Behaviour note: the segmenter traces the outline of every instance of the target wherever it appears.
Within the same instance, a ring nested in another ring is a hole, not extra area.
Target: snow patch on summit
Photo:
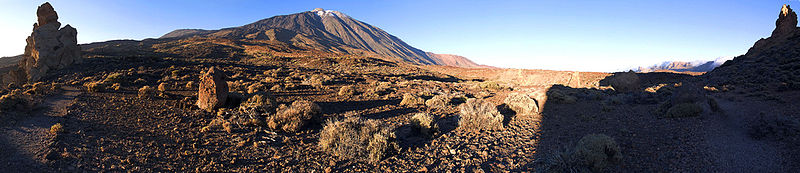
[[[314,12],[318,15],[322,17],[329,16],[336,16],[341,13],[338,12],[333,10],[325,10],[321,8],[317,8],[313,10],[310,12]]]

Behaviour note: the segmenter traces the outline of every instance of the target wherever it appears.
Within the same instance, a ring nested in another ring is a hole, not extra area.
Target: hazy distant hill
[[[654,65],[647,67],[639,67],[633,70],[637,72],[649,72],[664,71],[687,72],[708,72],[721,65],[727,60],[731,58],[721,57],[713,61],[696,61],[692,62],[674,61],[666,61],[659,64]]]
[[[431,54],[411,46],[394,36],[381,29],[355,19],[341,12],[319,9],[287,15],[275,16],[242,26],[217,30],[181,29],[166,34],[160,38],[190,37],[194,36],[207,37],[219,37],[243,39],[253,39],[276,40],[300,47],[312,47],[316,49],[332,52],[359,53],[353,49],[369,52],[389,58],[393,58],[417,64],[432,65],[444,65],[464,67],[482,67],[461,56],[445,56],[437,54]]]

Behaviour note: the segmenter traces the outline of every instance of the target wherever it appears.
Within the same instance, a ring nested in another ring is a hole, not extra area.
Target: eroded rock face
[[[81,54],[79,46],[77,43],[77,30],[69,25],[60,28],[61,24],[57,21],[58,17],[57,13],[49,3],[45,3],[38,7],[37,13],[38,21],[34,25],[32,33],[26,40],[27,44],[23,55],[23,59],[19,62],[17,71],[16,69],[3,76],[3,82],[4,86],[12,83],[19,84],[35,82],[42,78],[48,71],[65,68],[70,65],[81,61]]]
[[[199,108],[204,109],[208,111],[213,111],[214,109],[222,107],[225,103],[227,99],[228,93],[228,88],[227,84],[225,80],[226,77],[223,71],[218,69],[214,67],[212,67],[201,76],[201,80],[199,86],[198,100],[197,104]]]

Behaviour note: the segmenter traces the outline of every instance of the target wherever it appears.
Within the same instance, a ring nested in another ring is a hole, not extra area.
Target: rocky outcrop
[[[746,54],[736,57],[707,73],[708,78],[710,83],[716,85],[725,85],[730,84],[734,85],[747,84],[742,86],[767,86],[767,88],[773,88],[793,90],[800,90],[800,74],[797,67],[800,67],[800,33],[797,27],[798,21],[796,13],[786,4],[780,10],[776,23],[776,27],[773,31],[770,37],[758,40]]]
[[[228,94],[228,87],[226,81],[225,82],[226,77],[223,71],[218,69],[214,67],[212,67],[202,75],[199,87],[198,99],[197,104],[199,108],[209,111],[213,111],[214,109],[222,107],[226,102]]]
[[[79,46],[77,43],[77,30],[69,25],[60,28],[61,24],[58,20],[58,16],[56,12],[49,3],[45,3],[38,7],[37,13],[38,21],[34,24],[32,34],[26,40],[27,44],[23,56],[18,65],[18,69],[14,70],[3,76],[3,86],[13,83],[19,84],[35,82],[40,79],[49,71],[60,69],[81,61],[81,54]]]
[[[772,33],[772,37],[784,37],[789,35],[793,32],[794,32],[797,26],[798,22],[796,13],[787,5],[784,4],[779,14],[779,18],[776,22],[776,27],[774,31]]]

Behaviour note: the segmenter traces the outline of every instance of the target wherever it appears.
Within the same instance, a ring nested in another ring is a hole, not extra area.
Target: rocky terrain
[[[81,45],[64,45],[64,51],[45,56],[39,48],[51,44],[38,41],[37,32],[62,33],[60,44],[71,43],[74,29],[53,30],[55,10],[47,3],[38,8],[38,24],[16,70],[6,75],[26,77],[0,89],[0,172],[520,172],[791,172],[800,168],[798,104],[800,93],[793,85],[793,52],[797,18],[787,5],[781,10],[774,35],[759,42],[749,52],[704,75],[623,72],[615,73],[455,67],[448,63],[476,67],[469,59],[452,56],[439,59],[412,47],[383,31],[338,12],[319,9],[290,15],[272,17],[241,27],[212,30],[178,30],[157,39],[108,41]],[[32,69],[47,69],[30,78]],[[371,40],[359,40],[357,36],[375,38]],[[80,48],[79,54],[72,53],[71,48]]]

